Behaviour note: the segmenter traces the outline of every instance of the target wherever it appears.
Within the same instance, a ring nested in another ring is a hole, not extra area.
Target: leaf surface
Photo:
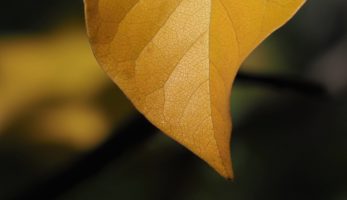
[[[304,0],[85,0],[85,8],[88,33],[94,53],[99,63],[133,103],[137,109],[166,134],[185,146],[204,160],[223,176],[227,178],[233,178],[230,150],[231,122],[229,101],[232,84],[240,65],[253,49],[271,33],[290,19],[304,2]]]

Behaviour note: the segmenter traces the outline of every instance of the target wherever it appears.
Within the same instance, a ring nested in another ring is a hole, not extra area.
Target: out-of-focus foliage
[[[63,27],[59,26],[55,30],[45,33],[24,35],[20,34],[0,36],[0,154],[1,164],[0,171],[1,179],[7,192],[13,190],[38,175],[42,175],[59,169],[81,152],[91,150],[105,140],[113,128],[130,113],[131,107],[116,88],[109,87],[109,82],[104,73],[97,65],[88,43],[84,30],[73,24],[68,24]],[[17,180],[9,171],[16,170],[10,166],[18,164],[28,169],[38,169],[37,173],[29,170],[30,173],[22,177],[22,172],[13,171],[13,175],[18,176]],[[112,106],[113,102],[119,102],[122,106],[118,107]],[[2,194],[2,190],[0,190],[0,199]]]

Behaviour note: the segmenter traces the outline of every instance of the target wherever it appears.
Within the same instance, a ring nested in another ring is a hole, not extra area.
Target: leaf
[[[230,93],[232,84],[240,65],[253,49],[272,32],[289,20],[304,2],[303,0],[153,0],[85,0],[85,8],[88,33],[94,53],[99,63],[133,103],[137,109],[145,115],[148,119],[165,133],[189,149],[204,160],[223,176],[227,178],[233,178],[230,153],[231,122],[229,104]]]

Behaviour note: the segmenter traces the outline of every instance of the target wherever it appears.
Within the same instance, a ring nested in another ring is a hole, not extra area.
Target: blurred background
[[[319,85],[326,89],[326,93],[315,94],[285,87],[277,87],[276,83],[262,84],[252,81],[236,80],[231,101],[234,128],[232,143],[232,153],[236,177],[234,181],[226,181],[184,148],[162,134],[155,133],[134,150],[112,159],[87,177],[62,192],[57,199],[96,199],[100,200],[117,199],[232,199],[237,200],[270,199],[312,199],[347,200],[347,0],[310,0],[292,21],[265,41],[250,57],[241,69],[242,73],[287,80],[302,80]],[[83,19],[83,2],[79,0],[20,0],[2,2],[0,9],[0,199],[5,200],[20,196],[74,165],[79,160],[95,151],[116,134],[119,127],[132,123],[132,116],[138,115],[129,102],[98,66],[92,54],[86,37]],[[136,129],[139,135],[144,129],[139,125]]]

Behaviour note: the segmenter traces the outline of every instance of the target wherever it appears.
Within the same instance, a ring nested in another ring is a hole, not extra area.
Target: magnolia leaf
[[[305,0],[85,0],[86,23],[91,45],[98,62],[132,102],[138,110],[142,113],[155,125],[168,135],[189,149],[204,160],[225,178],[233,178],[230,150],[231,124],[229,104],[232,83],[241,64],[254,48],[272,32],[288,21],[303,4]]]

